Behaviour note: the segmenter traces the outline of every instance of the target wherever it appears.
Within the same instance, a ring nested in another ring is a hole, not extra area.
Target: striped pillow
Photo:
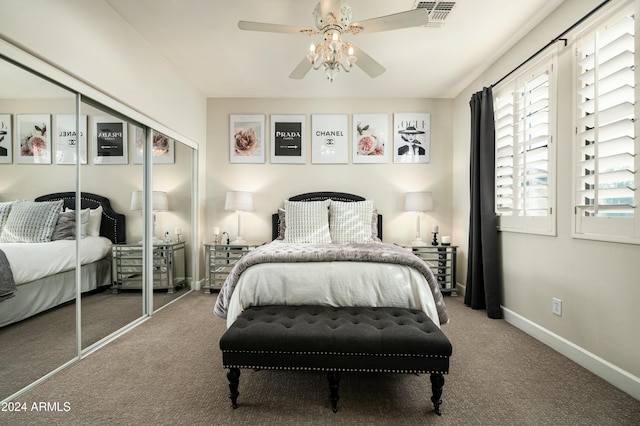
[[[328,211],[331,200],[302,202],[293,202],[286,200],[284,202],[284,208],[286,212],[286,227],[285,231],[284,242],[299,243],[331,243],[331,238],[329,228]]]
[[[335,243],[344,243],[348,242],[363,243],[367,243],[372,241],[373,200],[366,200],[357,202],[344,202],[332,201],[330,208],[329,220],[331,240]]]
[[[58,216],[62,209],[63,204],[63,200],[47,202],[36,202],[19,200],[14,202],[8,217],[0,235],[0,242],[11,243],[34,243],[47,242],[51,240],[51,236],[57,222]]]

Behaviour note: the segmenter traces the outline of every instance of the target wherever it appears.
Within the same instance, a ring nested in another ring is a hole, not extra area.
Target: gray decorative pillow
[[[11,243],[37,243],[50,241],[54,228],[63,205],[63,200],[47,202],[41,202],[23,201],[19,200],[14,202],[8,217],[0,235],[0,242]]]
[[[285,235],[286,225],[286,212],[284,209],[280,208],[278,210],[278,235],[277,239],[279,240],[283,240]]]
[[[7,217],[8,218],[13,202],[3,202],[1,203],[0,204],[0,233],[6,222]]]
[[[367,201],[349,202],[332,201],[329,214],[329,223],[332,243],[345,243],[349,242],[360,243],[367,243],[372,241],[372,232],[373,200],[365,200]]]
[[[58,219],[51,237],[51,241],[60,240],[71,240],[75,239],[75,229],[76,217],[75,212],[63,212],[59,214]]]
[[[284,208],[286,212],[286,227],[285,231],[284,242],[299,243],[331,243],[331,238],[329,230],[328,210],[331,200],[302,202],[292,202],[285,199]]]

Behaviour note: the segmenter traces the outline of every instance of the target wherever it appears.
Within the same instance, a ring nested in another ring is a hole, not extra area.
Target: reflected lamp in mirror
[[[241,217],[242,212],[253,211],[253,197],[251,192],[239,191],[235,191],[231,192],[227,192],[225,202],[225,211],[235,211],[237,215],[237,238],[230,243],[234,245],[243,245],[247,243],[242,236]]]
[[[158,244],[164,241],[156,236],[156,212],[169,211],[168,204],[168,196],[167,192],[159,191],[153,191],[152,198],[153,222],[153,244]],[[130,210],[142,210],[144,203],[144,195],[142,191],[132,191]]]
[[[410,244],[413,246],[423,246],[428,245],[421,240],[420,219],[421,212],[429,211],[433,211],[433,200],[431,192],[407,192],[405,198],[405,211],[413,211],[417,212],[416,223],[416,239]]]

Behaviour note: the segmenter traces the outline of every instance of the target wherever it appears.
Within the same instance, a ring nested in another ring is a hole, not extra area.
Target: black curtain
[[[470,195],[470,214],[467,276],[465,294],[465,304],[474,309],[486,309],[489,318],[503,318],[500,306],[501,293],[500,286],[500,274],[496,216],[494,211],[495,177],[495,129],[492,90],[490,86],[473,95],[470,100],[471,116],[471,130]]]

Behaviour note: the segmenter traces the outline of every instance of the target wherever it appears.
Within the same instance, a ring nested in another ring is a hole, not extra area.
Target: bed
[[[226,319],[228,328],[245,309],[252,306],[281,305],[319,305],[324,306],[397,307],[424,311],[437,326],[448,321],[445,303],[434,275],[423,261],[409,251],[399,246],[382,242],[382,217],[374,210],[373,202],[357,195],[335,192],[316,192],[297,195],[284,202],[284,207],[272,216],[274,241],[257,248],[239,260],[228,276],[218,295],[214,309],[216,315]]]
[[[0,328],[76,299],[76,254],[75,217],[80,216],[83,235],[79,242],[78,254],[81,265],[81,292],[84,293],[111,286],[111,245],[125,242],[126,235],[125,216],[113,210],[108,198],[87,192],[81,192],[81,215],[76,215],[73,211],[76,207],[76,192],[60,192],[37,197],[34,202],[19,200],[0,204],[0,293]],[[37,212],[38,221],[23,218],[30,212]],[[19,211],[24,217],[17,217]]]
[[[227,319],[227,330],[219,340],[224,368],[228,368],[229,396],[233,408],[237,408],[240,369],[268,370],[327,371],[331,409],[337,413],[338,391],[341,372],[365,372],[430,374],[434,412],[440,416],[441,397],[453,347],[439,327],[449,320],[437,280],[426,263],[410,251],[399,246],[382,242],[382,218],[374,208],[372,201],[353,194],[323,192],[302,194],[285,200],[283,208],[273,215],[273,242],[258,247],[237,261],[219,292],[214,309],[214,314]]]

